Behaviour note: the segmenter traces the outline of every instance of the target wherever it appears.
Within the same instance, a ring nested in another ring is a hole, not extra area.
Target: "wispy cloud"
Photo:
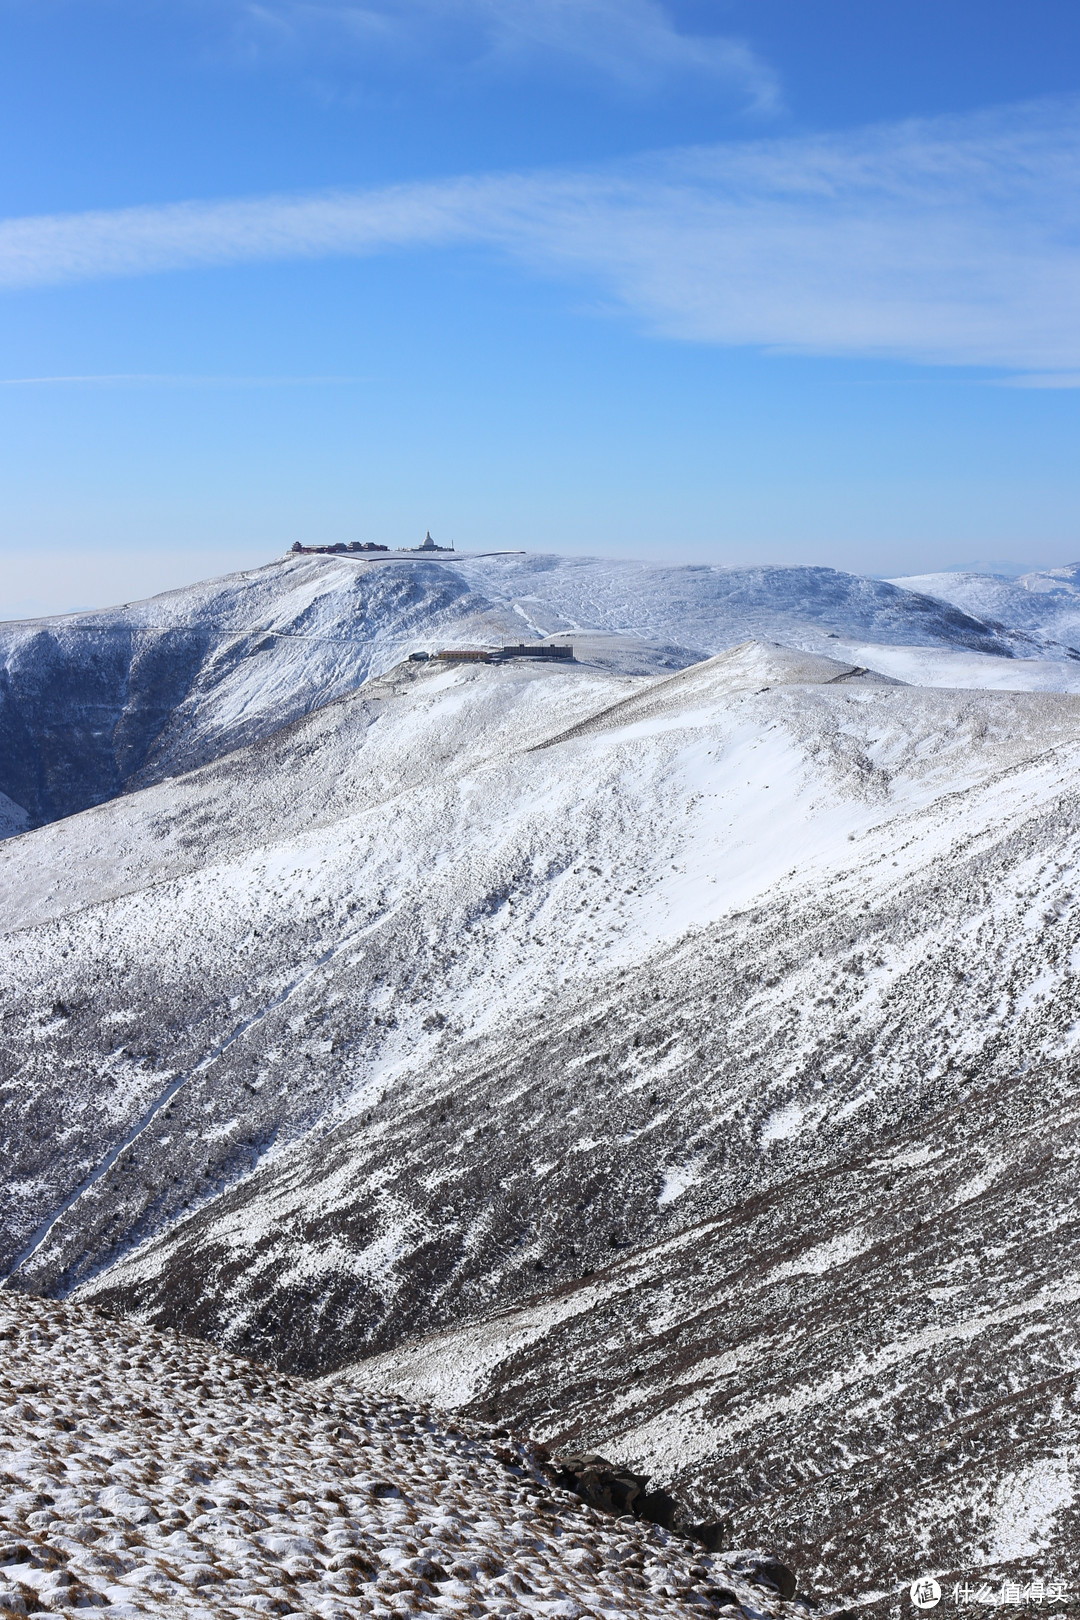
[[[1001,386],[1025,389],[1050,389],[1055,390],[1080,388],[1080,370],[1071,372],[1044,372],[1029,374],[1022,374],[998,380]]]
[[[468,181],[389,188],[365,193],[338,192],[296,197],[271,197],[219,202],[186,202],[172,205],[25,218],[0,222],[0,285],[19,286],[275,259],[369,253],[392,247],[441,244],[468,235],[469,202],[492,189],[492,183]]]
[[[1028,375],[1073,372],[1080,362],[1080,106],[1072,100],[1006,109],[967,119],[880,126],[842,136],[734,143],[654,155],[604,169],[474,177],[367,191],[201,203],[0,222],[0,285],[14,287],[205,266],[470,244],[497,249],[531,269],[589,285],[658,334],[688,340],[823,354],[898,357],[909,361],[1013,368]]]
[[[339,49],[343,41],[362,57],[441,58],[458,72],[463,64],[474,70],[499,73],[568,68],[596,73],[636,92],[652,92],[675,79],[693,76],[728,85],[745,103],[762,111],[775,107],[779,94],[775,75],[745,41],[721,35],[678,30],[668,10],[656,0],[244,0],[237,13],[248,40],[299,49],[330,39]]]
[[[371,382],[370,378],[360,376],[334,375],[290,376],[142,373],[86,374],[0,377],[0,388],[38,388],[51,386],[201,388],[265,388],[351,385]]]

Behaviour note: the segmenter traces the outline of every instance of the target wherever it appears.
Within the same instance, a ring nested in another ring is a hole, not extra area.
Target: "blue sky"
[[[681,560],[822,562],[877,574],[923,570],[991,556],[1041,566],[1080,556],[1080,10],[1073,0],[820,0],[621,0],[255,0],[0,0],[0,537],[5,615],[108,602],[268,559],[292,543],[360,538],[414,544],[427,528],[467,549],[499,545]]]

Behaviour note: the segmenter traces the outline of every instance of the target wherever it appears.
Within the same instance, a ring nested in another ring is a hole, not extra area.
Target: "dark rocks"
[[[544,1469],[555,1483],[574,1492],[594,1507],[616,1516],[629,1514],[698,1541],[709,1551],[723,1551],[729,1527],[723,1522],[693,1522],[688,1513],[669,1493],[661,1489],[648,1490],[649,1478],[613,1463],[595,1453],[571,1454],[549,1457]],[[780,1578],[786,1577],[794,1593],[794,1578],[776,1561],[758,1558],[754,1567],[766,1579],[774,1578],[763,1573],[770,1569],[779,1573],[773,1583],[783,1596],[792,1595],[781,1589]],[[747,1578],[757,1581],[758,1575],[747,1568]]]
[[[568,1454],[551,1459],[548,1470],[554,1483],[577,1494],[594,1507],[613,1515],[632,1514],[636,1517],[652,1517],[641,1512],[641,1502],[646,1496],[647,1476],[638,1475],[594,1454]]]
[[[673,1527],[701,1542],[706,1549],[712,1552],[724,1551],[731,1541],[731,1530],[728,1520],[678,1523]]]
[[[755,1584],[766,1586],[776,1591],[782,1598],[789,1599],[794,1597],[796,1592],[796,1576],[788,1567],[776,1559],[751,1552],[732,1558],[731,1566],[734,1571]]]

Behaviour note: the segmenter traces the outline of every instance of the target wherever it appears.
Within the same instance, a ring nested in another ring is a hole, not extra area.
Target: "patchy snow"
[[[325,1620],[418,1613],[449,1616],[599,1617],[717,1615],[719,1602],[732,1602],[727,1614],[805,1619],[807,1609],[747,1580],[738,1555],[726,1559],[646,1522],[608,1517],[550,1483],[544,1453],[485,1426],[442,1418],[430,1408],[343,1388],[316,1388],[203,1344],[107,1320],[93,1311],[0,1295],[3,1373],[0,1377],[0,1613],[94,1613],[114,1619],[213,1620],[256,1614],[312,1615]]]
[[[822,1276],[829,1271],[839,1268],[865,1251],[874,1240],[871,1235],[862,1230],[856,1228],[823,1243],[815,1245],[771,1270],[766,1281],[772,1283],[800,1275]]]
[[[957,1188],[953,1199],[954,1205],[958,1206],[980,1196],[987,1191],[1007,1168],[1006,1160],[994,1160],[987,1164]]]
[[[806,1121],[806,1115],[802,1106],[796,1102],[791,1102],[776,1111],[767,1118],[760,1132],[760,1140],[763,1146],[776,1142],[784,1141],[799,1135],[803,1129]]]
[[[889,1162],[899,1167],[907,1169],[912,1169],[923,1166],[932,1161],[936,1156],[935,1149],[931,1145],[923,1143],[913,1148],[892,1154]]]
[[[674,1202],[699,1180],[701,1165],[699,1160],[667,1171],[664,1176],[662,1187],[657,1199],[658,1205],[663,1206]]]

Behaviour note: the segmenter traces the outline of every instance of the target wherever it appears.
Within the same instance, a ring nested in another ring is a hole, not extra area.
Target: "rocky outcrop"
[[[731,1526],[723,1521],[699,1521],[666,1490],[650,1486],[649,1478],[593,1453],[553,1453],[539,1449],[543,1468],[558,1486],[573,1491],[594,1507],[617,1516],[629,1515],[658,1525],[699,1542],[711,1551],[726,1551],[730,1546]],[[783,1597],[794,1597],[796,1589],[795,1575],[777,1560],[747,1554],[747,1578],[767,1580]]]

